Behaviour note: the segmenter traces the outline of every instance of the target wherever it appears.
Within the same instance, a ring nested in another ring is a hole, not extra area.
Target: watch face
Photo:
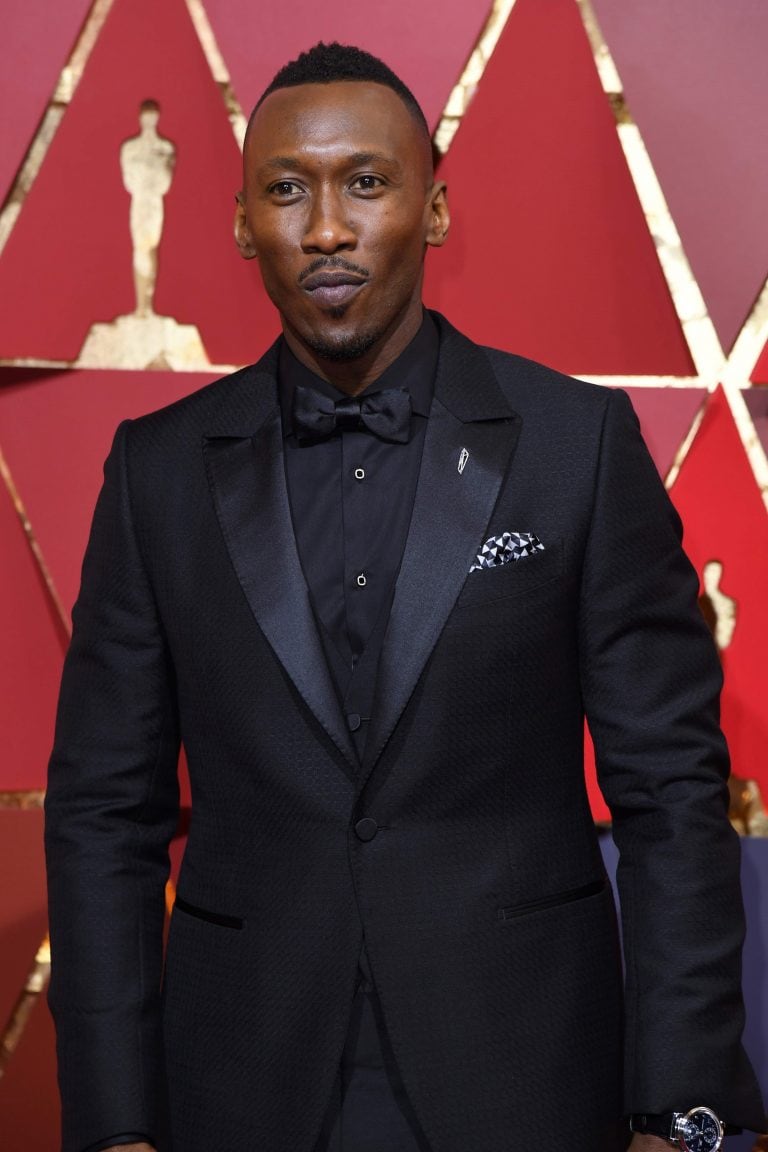
[[[716,1116],[707,1109],[700,1108],[690,1111],[682,1121],[680,1127],[679,1144],[683,1152],[717,1152],[722,1141],[722,1128]]]

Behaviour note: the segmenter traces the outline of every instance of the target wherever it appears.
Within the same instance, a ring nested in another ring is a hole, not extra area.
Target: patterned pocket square
[[[536,535],[532,533],[505,532],[501,535],[490,537],[483,545],[469,571],[490,568],[505,564],[510,561],[515,561],[539,551],[544,551],[544,546]]]

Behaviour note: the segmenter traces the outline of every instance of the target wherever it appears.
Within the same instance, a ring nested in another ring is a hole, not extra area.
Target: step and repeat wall
[[[629,391],[658,469],[684,521],[686,549],[701,577],[701,601],[725,666],[723,720],[733,756],[732,817],[743,835],[749,929],[747,967],[750,1050],[768,1082],[768,1009],[759,976],[768,956],[768,825],[761,797],[768,795],[768,276],[767,9],[761,0],[644,0],[393,0],[377,6],[338,0],[273,5],[225,0],[5,0],[0,89],[0,858],[0,1146],[9,1152],[56,1148],[58,1119],[52,1027],[43,996],[48,975],[41,809],[59,679],[88,527],[116,423],[166,404],[262,354],[279,329],[253,264],[240,260],[231,237],[234,194],[240,183],[239,147],[248,112],[278,67],[321,38],[355,43],[383,57],[415,91],[431,124],[454,218],[448,245],[428,256],[425,298],[474,339],[546,362],[567,373]],[[589,787],[596,821],[608,821],[585,734]]]

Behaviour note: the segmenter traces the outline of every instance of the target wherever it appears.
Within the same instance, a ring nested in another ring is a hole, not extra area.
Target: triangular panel
[[[751,378],[753,383],[760,384],[768,384],[768,344],[763,349],[754,367]]]
[[[678,451],[689,432],[695,417],[705,400],[708,392],[703,388],[626,387],[640,422],[642,432],[660,475],[664,478],[668,475]]]
[[[768,149],[765,145],[768,74],[765,65],[765,46],[768,41],[768,6],[751,0],[735,0],[703,6],[700,0],[592,0],[604,35],[621,75],[630,109],[642,132],[684,246],[723,346],[730,349],[748,313],[768,268],[768,230],[765,225],[765,206],[768,199]]]
[[[5,199],[54,90],[68,55],[91,5],[91,0],[58,0],[55,4],[47,0],[4,0],[2,11],[3,60],[0,75],[0,204]]]
[[[754,388],[744,389],[743,394],[746,404],[751,416],[754,426],[762,445],[764,451],[768,456],[768,388]]]
[[[277,331],[277,318],[263,291],[256,266],[239,259],[232,237],[234,194],[240,184],[239,154],[220,92],[212,76],[184,0],[115,0],[82,78],[0,260],[0,357],[75,361],[93,324],[132,313],[135,303],[132,267],[133,246],[129,229],[130,196],[122,180],[120,145],[139,132],[139,103],[150,98],[161,104],[157,131],[175,147],[175,167],[165,201],[154,308],[184,325],[196,326],[212,363],[242,363],[256,358]]]
[[[602,374],[691,375],[692,363],[617,136],[613,115],[602,89],[577,5],[571,0],[518,0],[440,171],[447,180],[454,216],[453,232],[445,249],[430,254],[427,279],[427,301],[454,317],[476,339],[540,359],[566,371]]]
[[[35,955],[47,929],[46,890],[43,839],[43,815],[40,809],[27,810],[0,810],[0,874],[4,879],[2,900],[0,904],[0,1036],[2,1036],[34,960]],[[7,1149],[5,1141],[0,1138],[0,1148]],[[0,1107],[0,1134],[2,1130],[2,1107]]]
[[[60,1130],[60,1106],[56,1075],[55,1036],[53,1022],[44,994],[38,994],[32,1007],[29,1019],[5,1074],[0,1081],[0,1144],[5,1152],[30,1152],[34,1149],[52,1150],[61,1147]]]
[[[587,728],[585,726],[584,754],[585,776],[591,811],[595,822],[601,822],[610,821],[611,815],[598,784],[595,762],[594,746]]]
[[[59,680],[66,642],[66,635],[5,485],[0,482],[0,629],[2,653],[0,661],[0,730],[2,734],[2,756],[0,760],[0,791],[41,789],[44,785],[48,758],[50,753]]]
[[[338,0],[332,5],[319,5],[313,0],[296,0],[291,5],[255,4],[250,0],[206,0],[205,8],[231,75],[240,102],[247,113],[279,68],[319,40],[337,40],[364,48],[385,60],[414,91],[432,128],[434,128],[490,11],[490,0],[421,0],[417,5],[408,0],[390,0],[387,4],[367,5],[355,0]]]
[[[118,423],[126,417],[134,417],[167,404],[205,384],[206,376],[199,374],[148,372],[107,372],[95,371],[56,372],[46,375],[18,369],[2,369],[0,379],[0,441],[66,611],[70,611],[79,587],[80,569],[95,501],[102,481],[102,467]]]

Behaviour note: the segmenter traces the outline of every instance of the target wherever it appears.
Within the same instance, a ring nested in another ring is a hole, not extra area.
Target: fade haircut
[[[257,101],[250,118],[249,125],[258,109],[267,97],[276,90],[308,84],[327,84],[347,81],[370,82],[381,84],[393,90],[401,99],[429,142],[430,138],[429,127],[420,105],[408,87],[382,60],[359,48],[334,42],[327,44],[321,41],[281,68]]]

